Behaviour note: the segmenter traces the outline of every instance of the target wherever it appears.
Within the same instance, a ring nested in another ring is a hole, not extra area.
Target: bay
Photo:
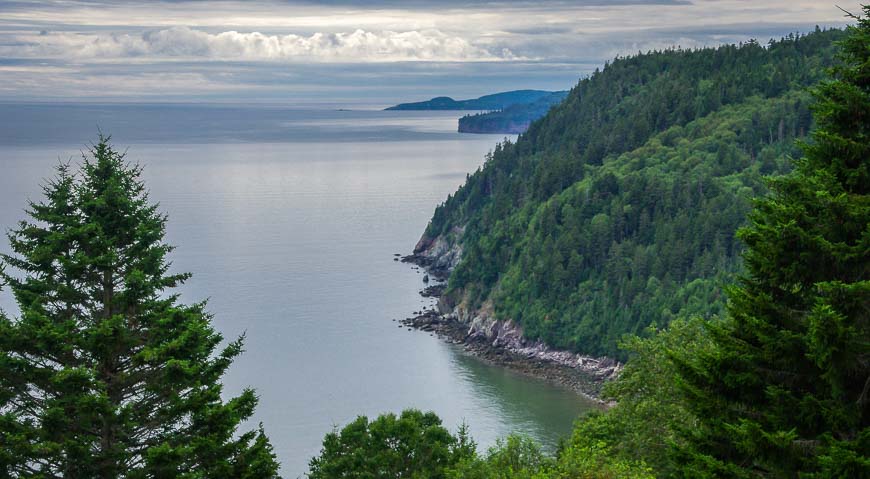
[[[39,186],[59,161],[80,162],[80,153],[101,129],[132,161],[142,164],[151,197],[169,217],[167,240],[178,247],[171,257],[174,271],[191,271],[195,276],[181,289],[186,302],[207,300],[216,327],[228,340],[245,333],[246,352],[232,367],[224,381],[227,397],[247,387],[255,388],[261,400],[253,423],[262,421],[282,464],[284,477],[301,477],[327,431],[362,414],[372,416],[411,407],[435,411],[453,431],[464,421],[483,449],[513,431],[535,437],[551,448],[570,431],[573,420],[595,406],[569,391],[482,362],[423,332],[402,329],[394,322],[429,304],[417,294],[423,286],[421,273],[392,259],[394,253],[409,254],[435,208],[475,170],[502,136],[456,134],[457,112],[405,112],[317,110],[229,105],[89,105],[1,104],[0,113],[0,227],[7,230],[23,218],[27,199],[39,199]],[[7,290],[0,293],[0,306],[13,317],[17,310]],[[8,251],[7,241],[2,241],[0,251]]]

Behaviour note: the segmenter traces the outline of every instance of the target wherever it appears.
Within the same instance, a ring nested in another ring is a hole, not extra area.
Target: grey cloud
[[[577,25],[570,25],[567,24],[563,25],[544,25],[538,26],[518,27],[508,28],[504,31],[509,34],[532,35],[547,35],[571,33],[575,31]]]
[[[495,2],[360,0],[244,2],[165,1],[156,3],[92,1],[0,2],[0,101],[20,98],[89,100],[105,98],[156,101],[336,102],[343,103],[408,101],[446,94],[456,97],[471,97],[500,90],[524,88],[565,89],[612,57],[678,45],[689,48],[755,39],[762,41],[822,25],[843,25],[841,12],[812,0],[695,0],[691,2],[664,0],[499,1]]]
[[[350,7],[364,9],[391,8],[425,9],[442,8],[485,8],[514,7],[555,8],[603,6],[646,5],[684,5],[693,3],[689,0],[486,0],[480,1],[458,0],[274,0],[270,3],[281,5],[299,5],[331,7]],[[67,9],[79,6],[91,6],[127,4],[132,5],[140,4],[140,0],[104,0],[53,2],[8,0],[0,4],[0,11],[29,10],[38,5],[59,9]],[[161,0],[152,2],[156,5],[162,4],[175,5],[194,5],[209,2],[205,0]]]
[[[399,32],[389,31],[373,32],[360,29],[343,33],[315,33],[307,37],[294,34],[280,35],[268,35],[257,32],[228,31],[212,33],[186,27],[173,27],[139,34],[91,33],[72,33],[68,32],[20,34],[11,42],[0,45],[0,55],[9,56],[96,59],[134,57],[198,57],[204,58],[273,61],[358,62],[431,61],[494,61],[516,59],[508,48],[492,51],[472,44],[462,37],[447,34],[435,29]]]
[[[703,26],[648,28],[629,31],[618,31],[594,30],[586,32],[579,27],[568,31],[556,31],[549,33],[518,35],[508,43],[516,55],[546,59],[551,62],[574,63],[604,62],[615,57],[674,47],[691,48],[711,47],[727,43],[738,43],[754,39],[764,44],[771,39],[779,39],[791,33],[810,33],[818,24],[823,28],[841,28],[846,22],[793,22],[738,23]]]
[[[649,30],[660,35],[674,35],[672,34],[711,36],[732,36],[736,35],[755,38],[778,38],[793,33],[809,33],[817,26],[824,28],[841,28],[849,22],[829,22],[796,22],[782,23],[768,22],[708,25],[709,26],[695,26],[675,28],[670,27]]]
[[[464,8],[533,7],[537,9],[550,7],[555,8],[576,7],[612,6],[647,5],[683,5],[690,4],[690,0],[541,0],[537,1],[531,0],[499,0],[472,2],[465,0],[376,0],[372,1],[358,0],[311,0],[313,1],[290,2],[286,3],[298,3],[314,5],[340,6],[366,8],[423,8],[430,9],[434,7],[451,8]]]

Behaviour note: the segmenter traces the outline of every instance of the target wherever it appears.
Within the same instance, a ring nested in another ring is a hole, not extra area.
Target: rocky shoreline
[[[607,405],[600,397],[601,388],[605,382],[615,377],[621,369],[621,364],[609,358],[595,358],[552,349],[538,341],[529,341],[523,337],[521,328],[511,321],[492,319],[491,308],[480,308],[474,311],[467,311],[461,306],[452,305],[444,298],[445,282],[456,256],[447,254],[451,261],[445,261],[444,250],[435,255],[415,253],[401,258],[402,262],[413,264],[425,270],[437,283],[429,286],[420,291],[421,296],[438,299],[437,307],[414,312],[414,316],[398,321],[404,326],[434,334],[448,342],[462,346],[466,352],[484,360],[533,377],[539,378],[569,389],[591,400]]]

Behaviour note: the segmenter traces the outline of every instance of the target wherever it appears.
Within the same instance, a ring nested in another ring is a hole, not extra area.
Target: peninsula
[[[516,90],[483,96],[475,99],[457,100],[446,96],[436,97],[426,101],[399,104],[385,109],[410,111],[431,110],[447,111],[452,110],[470,110],[480,112],[464,116],[459,120],[458,131],[464,133],[499,133],[518,134],[524,132],[532,122],[544,116],[552,106],[562,102],[568,95],[569,91]]]

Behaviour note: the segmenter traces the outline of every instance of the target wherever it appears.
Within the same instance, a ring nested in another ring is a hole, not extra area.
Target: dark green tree
[[[532,439],[520,436],[512,435],[503,440],[498,441],[485,455],[470,457],[447,470],[447,479],[653,479],[652,471],[642,462],[627,460],[608,447],[604,441],[583,440],[584,444],[573,443],[563,445],[556,458],[543,453],[540,445]]]
[[[556,461],[543,452],[540,445],[532,439],[512,434],[503,440],[499,440],[495,446],[491,447],[483,457],[474,456],[467,458],[448,470],[447,477],[453,479],[544,479],[554,470]]]
[[[660,330],[650,329],[647,337],[629,337],[620,345],[631,353],[631,358],[615,380],[605,384],[602,397],[616,404],[602,413],[593,412],[577,421],[569,444],[576,450],[594,450],[600,443],[607,449],[608,457],[627,463],[644,463],[654,470],[656,477],[673,477],[678,474],[680,465],[671,463],[671,446],[681,443],[680,430],[695,427],[697,420],[686,406],[686,399],[677,384],[677,372],[672,356],[691,357],[709,351],[712,345],[706,332],[706,320],[697,318],[677,319],[669,323],[668,327]]]
[[[434,414],[411,409],[403,411],[400,416],[384,414],[372,421],[362,415],[340,430],[336,430],[326,435],[320,455],[310,461],[309,479],[336,479],[347,478],[370,479],[390,478],[421,479],[439,479],[444,477],[446,469],[474,455],[475,446],[463,426],[455,437],[442,425],[440,418]]]
[[[13,254],[2,256],[6,267],[1,276],[13,293],[21,312],[17,320],[0,316],[0,475],[15,477],[117,478],[174,477],[197,478],[222,477],[276,478],[278,464],[263,430],[242,432],[237,427],[252,415],[258,399],[250,388],[228,401],[221,400],[221,377],[242,349],[242,337],[221,348],[222,336],[214,330],[204,304],[184,305],[172,291],[190,275],[170,273],[167,255],[174,249],[163,240],[167,218],[149,200],[139,166],[128,164],[103,135],[84,157],[79,173],[66,164],[58,167],[57,176],[44,187],[44,200],[30,203],[29,218],[8,234]]]
[[[693,430],[689,447],[680,448],[678,460],[687,463],[686,477],[870,477],[870,7],[864,7],[864,14],[840,44],[840,65],[831,70],[832,78],[815,89],[816,102],[814,112],[818,127],[792,174],[770,181],[771,194],[757,201],[748,226],[738,233],[748,248],[744,255],[747,272],[730,292],[729,320],[710,326],[716,348],[695,358],[681,358],[681,385],[689,398],[690,407],[704,426]]]

